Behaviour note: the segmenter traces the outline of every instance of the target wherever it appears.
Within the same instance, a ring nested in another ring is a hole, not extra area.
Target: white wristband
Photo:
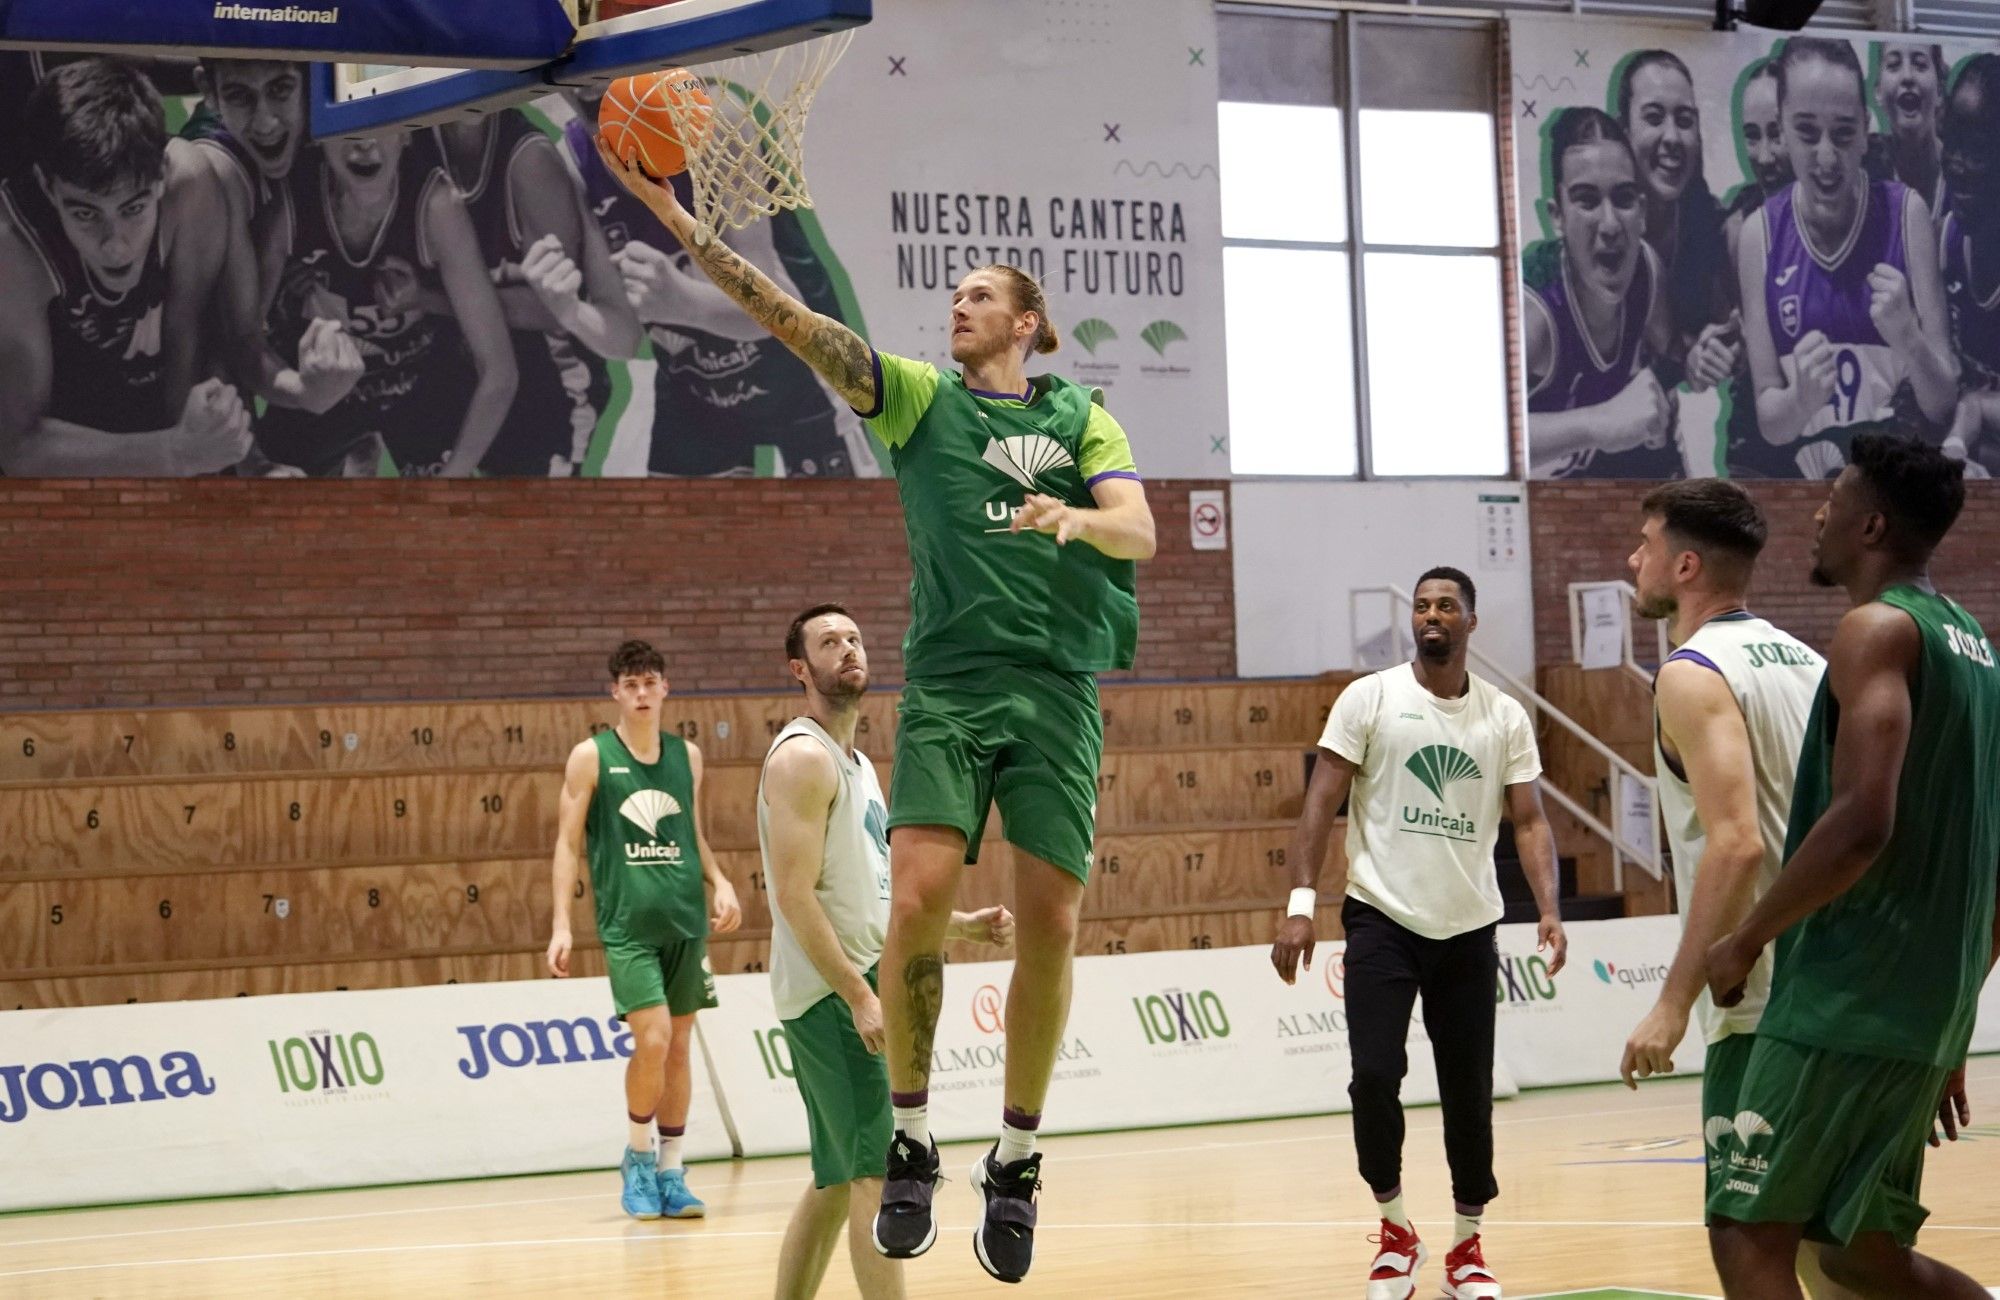
[[[1312,918],[1315,914],[1317,893],[1313,887],[1298,887],[1290,892],[1287,916]]]

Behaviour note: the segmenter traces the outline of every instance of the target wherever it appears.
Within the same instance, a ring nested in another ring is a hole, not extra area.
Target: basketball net
[[[706,243],[726,227],[740,229],[761,217],[812,206],[805,170],[805,128],[810,107],[824,79],[847,50],[854,32],[845,30],[822,37],[710,63],[694,70],[708,91],[712,113],[705,128],[690,119],[689,106],[671,100],[667,106],[680,139],[699,141],[688,153],[688,173],[693,193],[697,243]]]

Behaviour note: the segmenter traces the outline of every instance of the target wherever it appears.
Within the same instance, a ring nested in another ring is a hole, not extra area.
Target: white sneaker
[[[1370,1238],[1382,1247],[1373,1261],[1365,1300],[1409,1300],[1414,1295],[1416,1273],[1428,1259],[1428,1252],[1413,1229],[1399,1226],[1384,1219],[1378,1235]]]

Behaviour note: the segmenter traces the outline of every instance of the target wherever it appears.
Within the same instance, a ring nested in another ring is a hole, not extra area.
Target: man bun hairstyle
[[[1045,355],[1055,353],[1061,345],[1057,331],[1051,319],[1044,291],[1037,280],[1019,268],[1008,264],[993,264],[981,269],[994,273],[1007,284],[1011,299],[1017,312],[1032,312],[1037,316],[1038,328],[1031,341],[1031,352]]]

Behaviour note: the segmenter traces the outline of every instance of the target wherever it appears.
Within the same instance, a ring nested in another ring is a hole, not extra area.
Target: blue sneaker
[[[658,1192],[664,1217],[679,1219],[705,1218],[705,1203],[693,1194],[686,1185],[684,1168],[656,1170]]]
[[[623,1183],[621,1206],[628,1215],[641,1220],[657,1219],[663,1214],[660,1188],[654,1174],[655,1156],[650,1152],[640,1152],[627,1148],[621,1163]]]

